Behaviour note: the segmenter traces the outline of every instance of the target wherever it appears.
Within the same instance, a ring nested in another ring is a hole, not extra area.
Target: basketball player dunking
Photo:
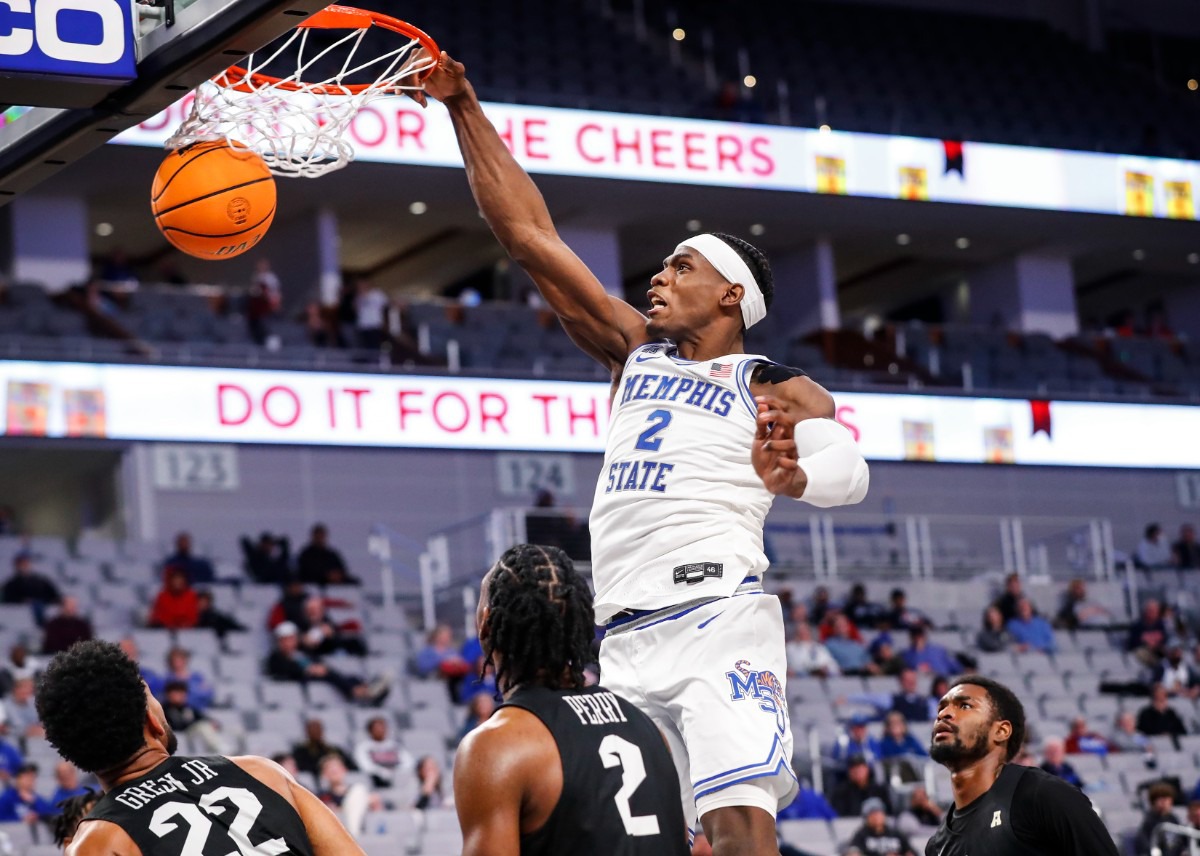
[[[275,763],[257,756],[175,758],[176,739],[160,706],[142,681],[137,665],[114,644],[100,641],[79,642],[53,659],[40,680],[35,704],[48,739],[65,759],[98,777],[104,793],[75,832],[67,852],[73,856],[226,856],[363,856],[363,852],[330,810]]]
[[[557,234],[543,199],[482,111],[461,65],[443,54],[424,91],[445,104],[452,118],[475,200],[497,238],[533,280],[574,341],[613,372],[614,396],[606,455],[591,514],[596,619],[608,628],[600,655],[603,684],[649,714],[671,743],[689,825],[699,816],[716,855],[778,853],[774,823],[776,809],[790,802],[798,787],[791,767],[792,741],[783,682],[786,670],[781,609],[777,599],[763,594],[763,521],[775,495],[784,494],[824,507],[860,502],[867,490],[868,470],[849,432],[835,420],[831,395],[801,372],[743,352],[743,332],[764,316],[774,292],[769,265],[760,250],[732,236],[707,234],[690,237],[668,253],[661,272],[652,278],[647,316],[609,294]]]
[[[1025,740],[1025,716],[1022,704],[1008,687],[978,675],[958,678],[939,703],[930,749],[930,758],[950,770],[954,802],[943,818],[942,824],[926,846],[926,856],[1118,856],[1117,847],[1087,798],[1078,788],[1040,769],[1011,764]]]
[[[594,621],[591,591],[561,549],[521,544],[508,550],[483,580],[476,623],[484,655],[495,668],[504,703],[492,717],[465,737],[456,755],[454,775],[455,800],[464,836],[463,856],[688,856],[687,836],[672,761],[661,734],[648,716],[604,687],[584,688],[583,668],[591,661]]]

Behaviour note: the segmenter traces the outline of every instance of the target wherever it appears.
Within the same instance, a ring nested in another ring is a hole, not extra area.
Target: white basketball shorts
[[[799,788],[792,766],[793,743],[785,689],[786,667],[784,630],[780,603],[775,596],[763,593],[757,579],[750,579],[731,597],[616,618],[610,623],[600,651],[601,684],[635,704],[652,718],[666,737],[679,775],[685,818],[690,826],[708,811],[728,805],[756,805],[773,815],[791,802]]]

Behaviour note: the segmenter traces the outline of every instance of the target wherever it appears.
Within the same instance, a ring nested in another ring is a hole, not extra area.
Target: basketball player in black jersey
[[[88,816],[81,821],[67,852],[73,856],[327,856],[363,856],[363,852],[333,813],[276,763],[256,756],[175,758],[176,742],[160,704],[150,694],[136,666],[116,645],[100,641],[79,642],[53,659],[40,681],[35,704],[48,739],[65,759],[98,777],[104,792]]]
[[[926,847],[926,856],[1118,856],[1116,845],[1085,795],[1077,788],[1040,769],[1010,764],[1025,740],[1025,716],[1022,704],[1008,687],[990,679],[973,675],[959,678],[940,701],[931,741],[930,758],[949,769],[955,801]]]
[[[520,544],[508,550],[482,582],[477,624],[484,655],[494,667],[504,701],[493,716],[466,736],[458,750],[453,774],[456,805],[464,838],[464,856],[689,856],[677,775],[663,737],[650,719],[633,705],[601,687],[585,688],[583,669],[593,658],[594,617],[590,590],[561,549]]]

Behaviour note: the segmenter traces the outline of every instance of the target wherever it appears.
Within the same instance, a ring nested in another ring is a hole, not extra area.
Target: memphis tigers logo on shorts
[[[739,702],[747,701],[756,702],[761,710],[775,717],[777,728],[780,734],[786,734],[789,727],[789,714],[783,684],[773,671],[765,670],[761,671],[752,669],[749,661],[743,659],[736,662],[733,670],[726,672],[731,688],[730,697],[732,701]]]

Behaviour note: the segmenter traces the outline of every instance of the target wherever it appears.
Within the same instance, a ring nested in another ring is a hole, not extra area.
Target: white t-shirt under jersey
[[[773,500],[751,465],[756,409],[749,387],[749,375],[755,363],[771,361],[755,355],[735,354],[701,362],[681,360],[671,344],[642,345],[630,355],[614,399],[603,469],[598,481],[590,519],[596,620],[602,624],[622,609],[658,609],[704,597],[730,595],[746,576],[761,576],[767,566],[762,533],[765,516]]]

